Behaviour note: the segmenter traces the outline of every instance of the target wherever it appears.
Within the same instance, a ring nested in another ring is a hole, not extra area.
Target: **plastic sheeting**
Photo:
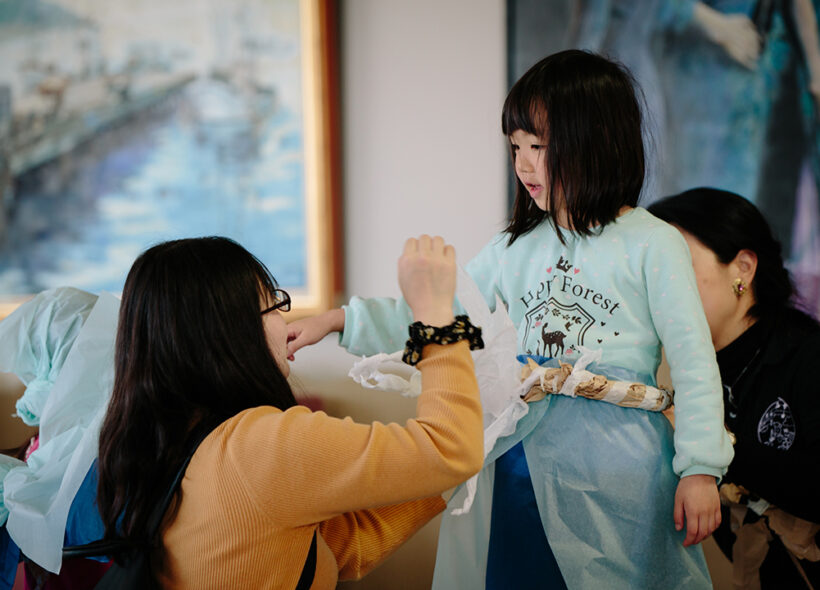
[[[49,395],[74,342],[97,299],[96,295],[70,287],[62,287],[41,292],[33,298],[20,306],[0,324],[0,371],[16,374],[27,387],[23,395],[16,404],[17,414],[28,426],[39,426],[42,413]]]
[[[568,588],[599,588],[631,590],[635,588],[674,590],[712,588],[701,546],[682,547],[685,531],[675,531],[673,520],[674,497],[679,479],[672,470],[673,436],[671,425],[661,413],[623,407],[579,397],[550,396],[530,405],[530,412],[518,422],[514,435],[499,439],[478,476],[473,509],[466,515],[445,514],[440,532],[433,589],[483,589],[490,530],[495,459],[522,441],[542,522]],[[653,384],[653,379],[618,369],[592,365],[589,370],[611,378]],[[452,496],[449,504],[459,506],[469,492],[465,485]]]
[[[484,416],[484,446],[485,456],[494,446],[499,437],[510,435],[515,429],[515,424],[528,412],[528,405],[521,401],[521,397],[537,379],[537,375],[522,383],[519,379],[520,365],[515,356],[517,335],[516,330],[502,302],[497,298],[495,311],[490,311],[474,280],[459,266],[457,288],[457,299],[473,325],[481,328],[485,348],[472,352]],[[402,350],[391,354],[382,353],[361,359],[350,369],[349,376],[365,387],[400,393],[405,396],[418,396],[421,392],[420,372],[416,369],[408,370],[406,364],[397,370],[401,360]],[[476,490],[477,476],[473,476],[466,484],[469,491],[461,506],[453,509],[458,513],[469,511]]]
[[[120,299],[104,292],[97,300],[70,348],[43,407],[40,419],[40,446],[29,458],[27,464],[12,468],[3,480],[5,504],[9,511],[7,530],[11,538],[28,558],[51,572],[59,572],[62,559],[62,549],[69,509],[97,454],[99,429],[110,397],[114,373],[113,354]],[[36,322],[29,327],[36,334],[43,326]],[[62,349],[52,348],[49,353]]]

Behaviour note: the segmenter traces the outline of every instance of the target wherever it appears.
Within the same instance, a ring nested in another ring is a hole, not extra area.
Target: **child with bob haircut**
[[[623,407],[585,398],[554,395],[531,405],[511,436],[500,439],[485,461],[472,510],[465,516],[446,515],[442,523],[433,588],[514,588],[711,588],[711,582],[699,543],[720,524],[720,511],[716,480],[724,474],[734,452],[724,427],[720,377],[686,244],[676,230],[637,206],[645,175],[641,111],[631,75],[623,66],[589,52],[569,50],[546,57],[534,65],[512,88],[503,107],[502,128],[509,141],[517,179],[517,195],[510,223],[466,266],[490,306],[499,295],[518,329],[519,353],[535,357],[554,357],[574,364],[592,348],[602,356],[587,369],[612,379],[653,385],[664,346],[675,388],[676,430],[661,413]],[[289,354],[333,331],[341,331],[341,345],[357,355],[395,350],[405,338],[409,312],[402,300],[353,298],[346,307],[289,324]],[[450,502],[460,507],[464,492],[460,490]]]

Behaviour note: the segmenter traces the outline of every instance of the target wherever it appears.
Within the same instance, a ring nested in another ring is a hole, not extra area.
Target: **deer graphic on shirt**
[[[548,324],[545,323],[542,328],[543,356],[556,357],[564,353],[564,339],[566,335],[564,332],[558,331],[554,331],[548,332],[547,329]],[[552,353],[553,344],[554,346],[555,344],[556,354]]]

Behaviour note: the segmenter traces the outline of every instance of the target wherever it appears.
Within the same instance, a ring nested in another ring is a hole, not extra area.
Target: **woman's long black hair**
[[[793,307],[795,291],[791,277],[784,264],[781,247],[765,218],[756,206],[742,196],[728,191],[706,187],[699,187],[661,199],[648,207],[649,212],[661,219],[677,226],[689,233],[714,253],[722,264],[728,264],[744,249],[754,252],[757,257],[757,267],[751,286],[755,301],[748,314],[757,319],[773,315],[784,309]]]
[[[135,261],[127,277],[120,310],[115,353],[115,378],[113,392],[100,433],[98,503],[108,539],[120,536],[137,546],[151,543],[147,530],[149,518],[187,453],[193,439],[245,409],[269,404],[283,410],[296,404],[291,388],[268,347],[259,306],[277,286],[267,267],[237,243],[221,236],[168,241],[149,248]]]
[[[531,67],[514,85],[507,96],[502,113],[502,131],[509,138],[517,129],[545,139],[549,197],[561,195],[573,231],[582,235],[591,235],[596,231],[593,226],[603,226],[615,220],[623,206],[637,206],[645,174],[645,163],[641,110],[636,93],[637,85],[628,70],[623,66],[593,53],[577,50],[567,50],[548,56]],[[516,197],[510,222],[506,228],[510,244],[549,217],[563,242],[554,205],[547,212],[539,209],[521,182],[516,180]],[[511,147],[513,163],[515,155]]]

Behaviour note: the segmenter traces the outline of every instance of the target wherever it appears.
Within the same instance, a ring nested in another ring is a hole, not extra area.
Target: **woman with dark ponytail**
[[[697,188],[658,201],[648,208],[651,213],[677,227],[688,243],[723,382],[726,426],[735,438],[735,456],[720,487],[724,519],[713,537],[733,564],[735,587],[790,588],[820,588],[820,549],[817,544],[820,527],[820,486],[817,476],[820,453],[820,386],[815,371],[820,355],[820,327],[815,319],[797,309],[792,282],[783,262],[781,249],[764,217],[754,205],[737,194],[710,188]]]

